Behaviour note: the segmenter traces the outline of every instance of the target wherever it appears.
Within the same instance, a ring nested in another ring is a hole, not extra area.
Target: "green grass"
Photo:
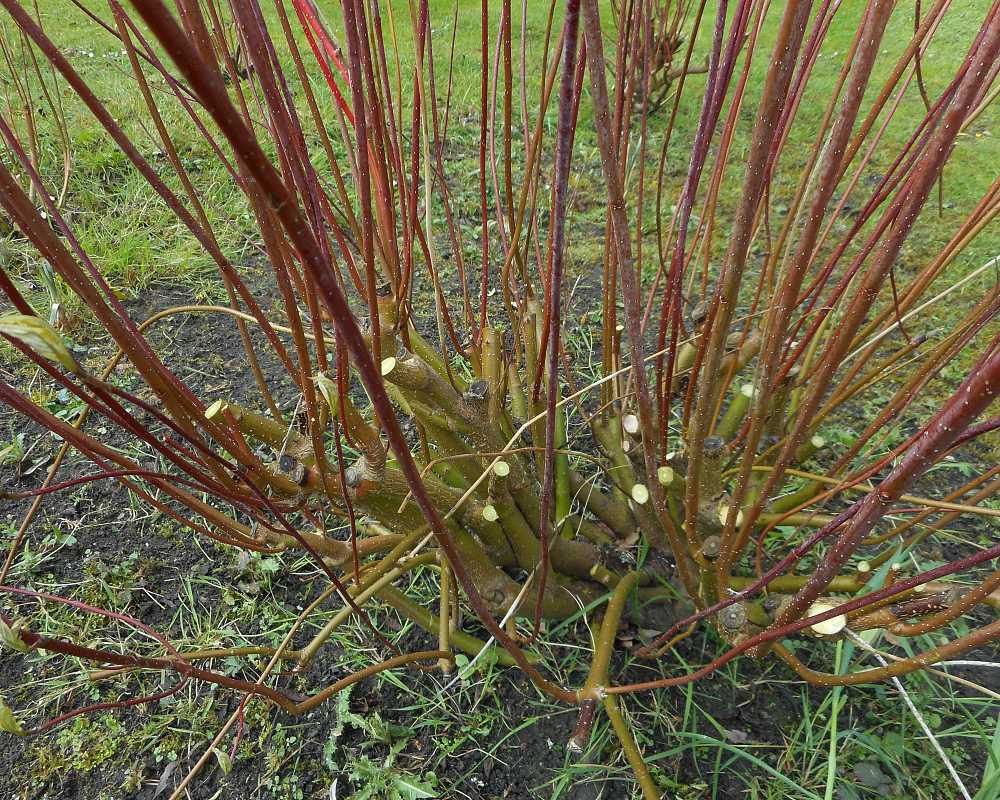
[[[731,664],[705,682],[626,700],[625,707],[661,788],[677,798],[733,797],[770,798],[869,798],[873,780],[891,797],[936,798],[951,796],[952,786],[936,755],[891,687],[849,687],[833,692],[812,691],[770,661],[758,666]],[[331,703],[323,723],[283,718],[258,700],[247,705],[248,730],[234,760],[236,770],[252,770],[270,798],[297,798],[301,782],[327,784],[348,770],[387,787],[413,779],[447,793],[473,787],[489,761],[498,769],[514,769],[525,751],[511,748],[520,735],[561,716],[571,725],[573,710],[551,704],[524,684],[512,692],[506,671],[487,660],[449,687],[450,679],[390,672]],[[70,587],[49,572],[45,562],[21,557],[14,580],[128,612],[147,598],[176,607],[170,626],[175,644],[181,648],[276,644],[297,613],[276,598],[288,596],[276,581],[286,572],[303,573],[307,562],[285,556],[239,557],[230,550],[204,545],[209,572],[149,583],[145,575],[161,575],[165,562],[151,562],[139,548],[109,564],[98,551],[85,555],[81,578]],[[142,714],[102,713],[28,743],[26,776],[37,782],[74,772],[121,776],[122,786],[144,778],[126,767],[141,762],[161,770],[203,752],[218,726],[220,693],[193,683],[178,696]],[[909,693],[970,785],[968,754],[983,747],[996,755],[992,700],[954,689],[936,676],[913,675],[904,679]],[[67,673],[61,658],[39,655],[32,665],[33,682],[9,698],[27,718],[50,713],[57,705],[117,697],[120,690],[157,691],[157,675],[137,675],[93,686],[83,672]],[[531,793],[536,798],[572,798],[582,783],[604,784],[607,798],[629,791],[628,768],[602,719],[583,760],[567,757]],[[585,672],[589,654],[583,618],[567,626],[575,629],[577,645],[569,631],[550,631],[538,646],[547,670],[564,682]],[[122,632],[54,605],[32,621],[42,632],[114,647]],[[641,670],[644,679],[683,672],[723,651],[711,634],[655,664],[627,659],[619,667]],[[371,654],[355,645],[366,633],[355,619],[338,630],[325,652],[340,675],[369,663]],[[155,534],[189,548],[194,541],[185,532],[164,530],[162,520],[140,519],[130,526],[138,543]],[[415,630],[389,610],[374,614],[375,625],[405,648]],[[254,675],[254,658],[228,658],[211,664],[227,673]],[[39,544],[54,557],[67,543],[68,519]],[[798,653],[815,665],[832,664],[834,646],[819,644]],[[417,572],[409,590],[433,604],[433,583]],[[866,666],[866,656],[847,645],[843,647],[843,669]],[[322,757],[303,756],[304,738],[323,743]],[[753,734],[758,725],[781,730],[779,742]],[[309,620],[307,631],[316,631],[334,611],[329,608]],[[307,691],[317,677],[306,675],[288,687]],[[125,646],[142,649],[142,637],[129,635]],[[456,775],[448,763],[462,757],[466,768]],[[911,646],[921,650],[935,641],[923,636]],[[86,537],[86,525],[75,527],[75,537]],[[374,699],[385,696],[393,698],[387,707]],[[549,740],[547,747],[561,749],[563,742]]]
[[[204,301],[221,298],[212,263],[186,230],[182,229],[79,102],[64,91],[62,101],[67,114],[73,153],[72,175],[66,207],[85,248],[113,286],[125,296],[134,296],[154,282],[187,282]],[[443,98],[448,80],[452,33],[455,37],[448,163],[455,212],[474,218],[478,213],[478,189],[461,178],[478,169],[478,131],[474,113],[479,98],[479,3],[463,0],[453,21],[451,2],[431,3],[439,91]],[[170,175],[119,44],[109,36],[94,33],[92,24],[76,11],[45,4],[41,13],[46,27],[147,157],[166,176]],[[995,113],[987,112],[958,143],[952,166],[944,175],[944,206],[939,217],[935,202],[930,203],[905,247],[898,270],[903,279],[938,253],[955,227],[991,182],[1000,153],[1000,136]],[[238,265],[253,259],[258,245],[244,200],[190,120],[174,101],[163,103],[163,113],[177,149],[201,191],[225,253]],[[771,211],[778,220],[812,142],[812,132],[830,96],[853,25],[846,23],[858,17],[863,0],[846,0],[821,52],[781,163]],[[573,176],[573,227],[569,241],[570,278],[593,275],[603,254],[602,182],[588,103],[582,105]],[[968,31],[990,5],[986,0],[973,0],[948,15],[923,63],[928,93],[935,98],[963,54]],[[697,117],[702,76],[694,75],[680,106],[675,137],[667,158],[665,198],[675,197],[686,169],[687,151]],[[722,189],[712,258],[720,258],[742,178],[742,155],[748,145],[749,126],[744,124],[737,135]],[[917,92],[907,93],[872,160],[871,175],[878,174],[910,134],[924,110]],[[547,3],[527,4],[528,107],[539,94],[543,35],[547,19]],[[943,334],[958,311],[989,286],[993,276],[985,273],[931,311],[925,327]],[[996,255],[996,236],[984,235],[971,245],[936,282],[938,290]],[[412,65],[408,5],[397,0],[385,9],[386,30],[394,20],[399,59],[404,71]],[[905,44],[912,22],[907,12],[895,14],[876,71],[887,71]],[[37,256],[17,240],[5,242],[6,260],[31,283],[39,268]],[[55,136],[43,127],[43,173],[61,176],[62,158]],[[750,118],[761,88],[765,58],[756,58],[749,77],[743,117]],[[648,150],[652,169],[661,144],[665,109],[651,120]],[[317,78],[313,83],[325,118],[333,118],[328,94]],[[773,38],[774,24],[764,27],[758,48],[765,53]],[[478,260],[474,229],[465,254],[472,267]],[[314,134],[307,137],[321,170],[324,159]],[[515,157],[523,158],[520,131],[515,131]],[[697,49],[704,53],[710,26],[705,25]],[[651,220],[656,208],[648,200],[645,219]],[[655,240],[650,232],[646,253],[655,251]],[[549,112],[549,136],[554,125],[554,102]],[[515,26],[515,56],[520,40],[520,24]],[[491,14],[491,34],[496,34],[497,13]],[[655,265],[647,258],[644,269],[651,275]],[[162,82],[154,80],[154,89],[166,93]],[[168,178],[171,187],[180,192],[178,181]],[[9,39],[10,22],[2,21]]]

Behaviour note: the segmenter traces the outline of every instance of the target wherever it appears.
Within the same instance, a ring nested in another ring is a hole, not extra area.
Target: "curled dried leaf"
[[[40,317],[11,312],[0,316],[0,333],[17,339],[40,356],[57,363],[70,372],[79,372],[79,366],[67,348],[62,338],[57,331]]]
[[[321,372],[315,375],[313,380],[329,408],[334,412],[338,407],[338,391],[335,382],[327,375]]]
[[[7,732],[23,738],[27,734],[18,720],[17,720],[12,711],[2,698],[0,698],[0,731]]]
[[[16,629],[9,626],[0,618],[0,643],[18,652],[24,653],[29,652],[30,648],[21,638]]]

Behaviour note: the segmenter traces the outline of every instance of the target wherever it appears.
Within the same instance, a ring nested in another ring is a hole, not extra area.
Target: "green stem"
[[[393,607],[401,614],[429,632],[436,635],[438,631],[437,619],[429,610],[412,602],[401,592],[390,585],[379,590],[379,597]],[[450,631],[450,645],[472,656],[476,656],[487,644],[481,640],[459,630]],[[518,662],[504,649],[496,646],[495,650],[498,663],[505,666],[516,666]],[[539,658],[526,653],[529,662],[537,663]]]
[[[438,558],[436,553],[428,552],[417,556],[405,563],[394,567],[384,574],[374,578],[370,576],[359,585],[350,588],[349,592],[356,605],[360,606],[401,575],[417,566],[430,563]],[[304,666],[311,662],[320,648],[329,638],[355,611],[350,605],[346,605],[336,613],[298,655],[299,664]]]
[[[831,714],[829,728],[829,744],[826,783],[824,800],[833,800],[837,769],[837,734],[839,709],[843,687],[838,685],[834,687],[831,693]],[[835,667],[835,673],[840,674],[843,653],[844,641],[840,640],[836,644]]]
[[[556,413],[555,433],[554,478],[555,502],[554,507],[557,532],[565,538],[572,538],[574,528],[566,523],[571,511],[571,499],[572,495],[569,477],[569,459],[565,451],[567,446],[566,427],[566,415],[563,406],[557,406]]]
[[[597,697],[607,680],[609,664],[614,647],[615,638],[628,597],[632,590],[637,584],[640,576],[638,572],[630,572],[619,581],[608,604],[598,635],[589,675],[581,692],[581,697]]]
[[[606,712],[638,782],[642,791],[644,800],[660,800],[660,794],[644,761],[629,727],[622,714],[615,695],[608,695],[603,701]]]

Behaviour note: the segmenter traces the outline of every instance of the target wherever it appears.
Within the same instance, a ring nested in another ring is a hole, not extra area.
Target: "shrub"
[[[344,0],[335,25],[309,0],[274,5],[144,1],[89,19],[122,43],[159,150],[155,164],[28,11],[15,0],[0,0],[37,60],[73,92],[219,272],[228,304],[178,307],[137,322],[85,250],[23,127],[4,117],[0,201],[10,221],[119,350],[103,372],[94,372],[36,312],[6,268],[0,279],[14,310],[0,320],[0,331],[51,383],[83,401],[87,411],[71,423],[32,401],[24,388],[0,382],[2,402],[66,442],[42,487],[16,496],[39,498],[93,481],[118,480],[145,506],[215,541],[248,551],[304,550],[345,609],[310,642],[259,651],[307,665],[341,621],[355,614],[389,656],[305,699],[197,665],[220,652],[183,652],[138,619],[80,602],[5,585],[4,638],[14,648],[53,651],[105,666],[173,672],[179,681],[206,680],[300,713],[377,671],[428,662],[449,673],[458,650],[474,656],[493,643],[548,696],[581,709],[570,747],[584,748],[599,706],[608,714],[646,797],[658,796],[620,707],[620,698],[695,682],[741,654],[780,657],[808,681],[827,686],[887,680],[966,651],[998,636],[1000,623],[976,624],[927,652],[849,675],[814,671],[782,644],[795,636],[835,639],[878,627],[901,637],[943,630],[981,604],[997,604],[999,544],[969,552],[907,577],[893,561],[961,516],[996,517],[985,503],[1000,487],[994,466],[936,500],[912,493],[914,483],[962,446],[1000,426],[987,412],[1000,390],[1000,342],[990,327],[1000,303],[996,285],[958,313],[951,332],[927,332],[933,309],[959,296],[948,270],[1000,209],[1000,181],[950,220],[950,237],[926,262],[906,263],[904,248],[928,225],[927,202],[964,135],[990,103],[1000,62],[1000,8],[994,3],[967,35],[959,67],[929,96],[920,64],[950,6],[943,0],[926,10],[896,59],[882,56],[895,3],[871,0],[854,14],[828,2],[699,4],[686,15],[658,4],[618,3],[612,29],[596,0],[571,0],[548,16],[538,75],[526,75],[528,43],[508,2],[493,33],[484,4],[479,59],[478,174],[451,168],[459,122],[452,91],[454,52],[432,35],[428,2],[411,5],[409,21],[377,3]],[[184,382],[177,367],[209,356],[186,351],[170,364],[145,336],[160,318],[208,312],[234,319],[257,390],[249,403]],[[681,618],[635,652],[659,659],[701,622],[714,627],[727,649],[704,666],[647,683],[616,683],[610,667],[625,606],[673,601],[685,597]],[[234,221],[217,212],[174,141],[171,126],[186,114],[242,197],[268,278],[258,286],[227,246]],[[47,636],[14,619],[32,601],[61,602],[145,632],[159,649],[115,650]],[[582,608],[600,614],[590,674],[581,686],[561,686],[532,649],[545,621],[578,617]],[[568,345],[567,243],[596,240],[591,271],[601,279],[590,314],[600,321],[596,377]],[[368,620],[375,600],[389,604],[437,639],[427,650],[397,653]],[[595,144],[600,164],[598,208],[579,207],[573,191],[583,143]],[[436,613],[414,602],[393,581],[422,565],[434,565],[440,580]],[[881,405],[834,446],[824,430],[866,396]],[[60,481],[57,470],[68,447],[91,459],[95,471]],[[131,392],[109,379],[119,361],[135,368],[143,389]],[[832,31],[849,32],[849,48],[831,57],[822,51]],[[927,105],[903,123],[898,110],[920,94]],[[750,96],[748,74],[761,63],[760,96]],[[131,458],[122,439],[140,443],[149,458]],[[38,733],[89,708],[80,708],[34,728]],[[894,146],[887,129],[913,124]],[[4,706],[5,729],[25,732]],[[7,560],[5,577],[37,502]]]

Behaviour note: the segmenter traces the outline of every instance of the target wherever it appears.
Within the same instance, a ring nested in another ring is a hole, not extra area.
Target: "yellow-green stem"
[[[621,712],[616,696],[610,695],[603,699],[604,707],[617,737],[633,771],[642,791],[644,800],[660,800],[660,794],[640,752],[630,729]]]

